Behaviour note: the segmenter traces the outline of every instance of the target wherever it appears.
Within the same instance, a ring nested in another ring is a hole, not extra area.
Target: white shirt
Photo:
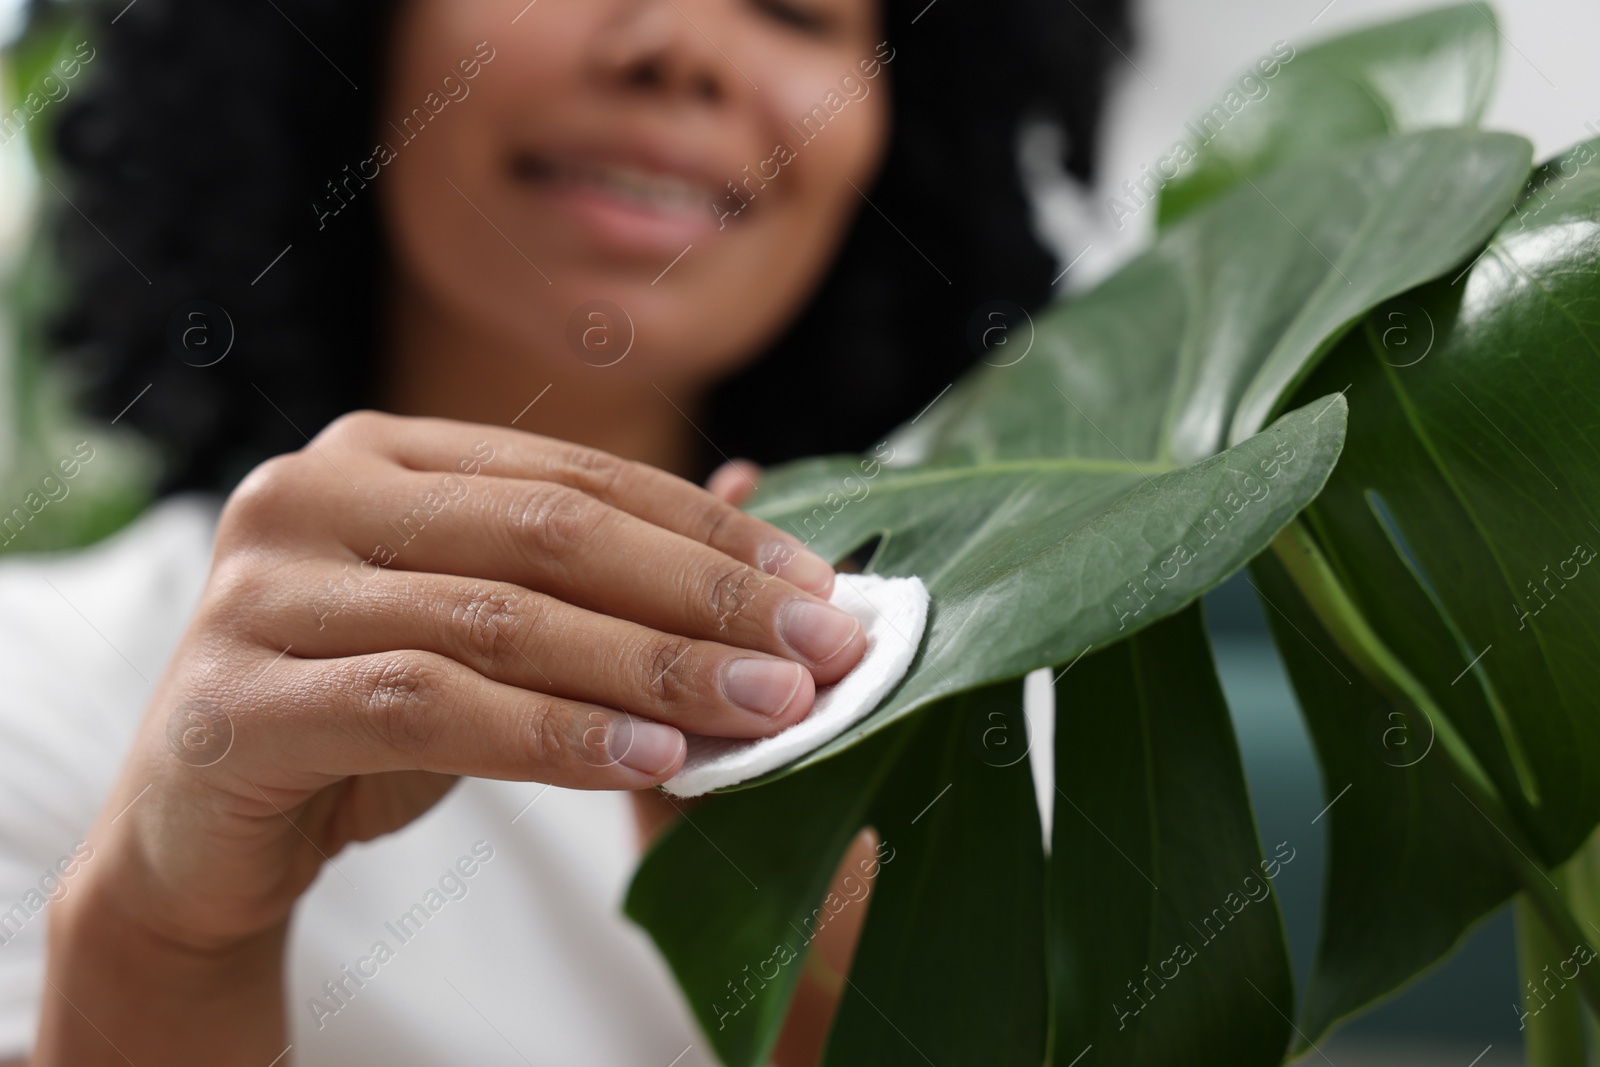
[[[287,965],[291,1058],[298,1067],[463,1063],[579,1067],[710,1067],[714,1062],[673,979],[646,935],[620,914],[621,901],[637,860],[630,799],[623,793],[570,791],[535,784],[463,779],[436,807],[397,833],[344,849],[322,872],[295,909]],[[34,1042],[43,981],[48,894],[72,890],[74,853],[106,799],[156,680],[179,640],[208,574],[219,501],[191,495],[168,499],[107,541],[77,553],[0,559],[0,1061],[25,1054]],[[344,990],[330,997],[328,981]]]

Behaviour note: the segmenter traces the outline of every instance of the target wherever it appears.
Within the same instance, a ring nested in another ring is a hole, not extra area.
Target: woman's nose
[[[729,77],[740,77],[732,62],[701,28],[717,29],[708,4],[694,0],[625,0],[617,5],[615,16],[603,24],[594,51],[599,74],[612,85],[630,90],[675,95],[715,102],[726,98]]]

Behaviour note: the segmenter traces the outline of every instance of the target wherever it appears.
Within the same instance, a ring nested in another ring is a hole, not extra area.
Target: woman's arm
[[[818,930],[804,952],[801,974],[773,1056],[772,1067],[816,1067],[839,1002],[870,903],[872,881],[858,876],[876,860],[879,842],[876,832],[866,827],[852,840],[835,872],[829,890],[818,903],[830,894],[854,902]],[[647,850],[656,837],[680,817],[679,807],[692,808],[698,800],[672,802],[654,790],[634,793],[635,809],[642,850]]]
[[[51,950],[34,1064],[158,1063],[223,1067],[263,1067],[287,1047],[282,970],[287,921],[238,942],[206,951],[146,927],[129,887],[98,884],[86,873],[87,883],[51,911]]]
[[[822,1051],[840,1001],[870,903],[872,881],[860,878],[858,874],[876,861],[880,842],[875,830],[863,828],[846,851],[824,899],[831,895],[854,902],[819,930],[807,950],[801,976],[773,1056],[773,1067],[813,1067],[820,1062]]]

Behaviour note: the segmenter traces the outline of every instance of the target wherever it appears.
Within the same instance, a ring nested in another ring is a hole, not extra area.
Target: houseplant
[[[868,456],[813,459],[770,472],[750,508],[837,559],[877,539],[869,570],[922,576],[934,595],[929,627],[908,676],[866,721],[791,766],[708,802],[661,838],[636,875],[626,908],[655,938],[724,1063],[765,1063],[793,991],[811,917],[850,838],[871,824],[895,855],[881,868],[824,1063],[1276,1064],[1443,958],[1476,921],[1516,898],[1531,1063],[1583,1063],[1584,1009],[1600,1010],[1599,923],[1585,843],[1600,820],[1600,581],[1584,575],[1600,541],[1600,471],[1589,442],[1600,439],[1600,142],[1587,143],[1534,170],[1527,141],[1475,127],[1489,95],[1499,37],[1491,15],[1467,3],[1304,49],[1161,189],[1161,233],[1149,249],[1091,292],[1047,310],[1025,359],[979,368]],[[1260,842],[1196,598],[1245,566],[1264,603],[1322,765],[1331,831],[1321,940],[1308,987],[1297,999],[1271,881],[1287,856]],[[983,724],[1020,702],[1021,675],[1048,666],[1056,678],[1056,812],[1045,852],[1027,762],[987,758]]]

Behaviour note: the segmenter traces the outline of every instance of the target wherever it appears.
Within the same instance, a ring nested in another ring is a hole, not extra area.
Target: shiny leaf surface
[[[1340,583],[1386,646],[1407,665],[1464,744],[1544,866],[1564,861],[1600,820],[1600,721],[1594,714],[1600,683],[1600,580],[1589,574],[1600,547],[1600,470],[1595,451],[1600,431],[1600,253],[1600,144],[1591,142],[1542,168],[1531,191],[1473,267],[1380,307],[1344,341],[1308,386],[1308,395],[1339,380],[1352,402],[1351,441],[1328,487],[1307,515]],[[1327,721],[1355,707],[1380,737],[1412,736],[1418,749],[1432,741],[1439,725],[1404,708],[1387,733],[1370,722],[1370,698],[1330,707],[1326,679],[1296,680],[1329,779],[1377,775],[1362,803],[1332,821],[1334,857],[1327,924],[1307,1006],[1308,1033],[1395,987],[1448,951],[1465,929],[1509,892],[1507,877],[1485,851],[1498,841],[1445,777],[1417,772],[1386,810],[1408,812],[1404,827],[1362,805],[1400,789],[1376,765],[1355,763]],[[1389,869],[1398,836],[1431,856],[1401,873]],[[1359,899],[1373,878],[1388,886],[1383,923]]]
[[[912,723],[917,731],[872,805],[871,822],[888,850],[870,900],[870,920],[862,936],[823,1062],[825,1067],[871,1067],[891,1063],[984,1067],[1038,1067],[1044,1054],[1047,1024],[1043,842],[1038,810],[1024,745],[995,744],[993,730],[1022,730],[1022,685],[1012,682],[962,695],[928,710]]]
[[[1164,227],[1240,183],[1290,161],[1382,137],[1441,127],[1476,125],[1485,110],[1494,81],[1499,40],[1493,11],[1486,5],[1467,2],[1356,32],[1305,49],[1288,40],[1264,53],[1185,126],[1180,144],[1193,153],[1192,159],[1176,145],[1154,168],[1159,176],[1176,173],[1160,192],[1160,225]]]
[[[1066,661],[1178,609],[1243,565],[1313,496],[1337,453],[1342,404],[1334,400],[1283,420],[1258,438],[1250,438],[1336,335],[1373,305],[1449,268],[1482,243],[1525,178],[1528,145],[1519,138],[1468,131],[1433,131],[1386,143],[1334,166],[1308,160],[1225,198],[1163,237],[1155,248],[1095,291],[1040,318],[1031,351],[1014,365],[984,367],[865,459],[810,460],[771,472],[751,508],[834,559],[880,535],[873,571],[923,577],[934,597],[928,632],[909,675],[873,716],[793,766],[816,762],[938,697]]]
[[[1272,880],[1299,854],[1294,842],[1275,844],[1271,858],[1263,860],[1232,729],[1197,605],[1075,665],[1057,681],[1056,798],[1050,879],[1052,971],[1057,1021],[1053,1064],[1065,1067],[1092,1046],[1096,1062],[1188,1067],[1205,1048],[1204,1061],[1248,1067],[1278,1063],[1287,1044],[1293,999],[1290,965]]]

